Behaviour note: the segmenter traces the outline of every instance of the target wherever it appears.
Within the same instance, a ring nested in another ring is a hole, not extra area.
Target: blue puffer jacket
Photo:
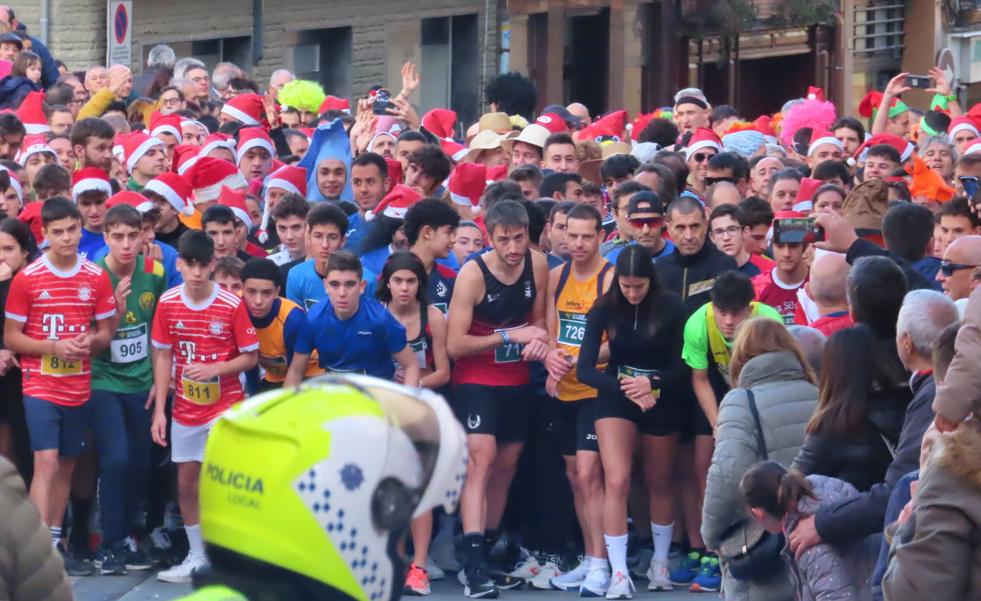
[[[25,97],[32,91],[40,91],[40,87],[25,77],[15,76],[8,76],[0,80],[0,109],[17,109]]]

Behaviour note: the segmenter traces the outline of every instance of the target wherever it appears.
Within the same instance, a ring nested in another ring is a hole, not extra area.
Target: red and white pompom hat
[[[15,113],[25,126],[25,130],[28,135],[42,134],[50,131],[50,127],[43,108],[44,93],[39,91],[34,91],[27,94],[19,107]]]
[[[164,115],[156,111],[151,117],[150,126],[150,136],[155,137],[161,134],[170,134],[176,137],[178,145],[183,142],[183,138],[181,124],[181,118],[178,114]]]
[[[127,172],[132,172],[136,165],[142,157],[154,147],[158,147],[163,148],[163,142],[142,132],[134,132],[124,139],[122,143],[125,162],[127,168]]]
[[[487,169],[485,165],[474,163],[460,163],[455,167],[450,176],[448,185],[450,198],[454,204],[469,207],[475,212],[479,211],[481,197],[487,185]]]
[[[269,191],[274,188],[282,189],[288,193],[298,194],[305,197],[307,189],[307,172],[305,168],[292,165],[284,165],[272,173],[267,179],[264,185],[265,191],[263,212],[257,237],[262,244],[268,239],[268,227],[272,208],[269,201]]]
[[[107,200],[106,207],[110,209],[118,205],[127,204],[137,209],[141,214],[145,213],[154,208],[154,203],[140,193],[130,190],[122,190]]]
[[[27,161],[31,155],[41,153],[49,153],[57,162],[58,158],[57,153],[48,145],[45,136],[41,135],[30,135],[24,137],[22,147],[17,156],[17,161],[21,166],[26,165]]]
[[[236,96],[232,98],[222,107],[221,112],[231,117],[246,126],[260,126],[264,112],[263,97],[253,93],[249,93]]]
[[[250,149],[257,148],[264,148],[273,158],[276,155],[273,141],[263,128],[259,127],[247,127],[239,130],[239,135],[236,157],[237,162],[240,162],[244,156]]]
[[[412,206],[422,199],[421,195],[413,189],[405,185],[399,184],[394,187],[379,203],[373,211],[366,212],[365,217],[367,221],[371,221],[379,214],[395,219],[404,219],[406,213]]]
[[[185,178],[178,174],[170,172],[165,172],[148,182],[143,191],[153,192],[161,196],[179,213],[190,217],[194,212],[194,207],[190,204],[191,188]]]
[[[102,192],[108,197],[112,195],[112,190],[108,173],[102,169],[97,167],[85,167],[75,172],[72,181],[72,197],[73,201],[77,202],[80,195],[84,193],[97,191]]]

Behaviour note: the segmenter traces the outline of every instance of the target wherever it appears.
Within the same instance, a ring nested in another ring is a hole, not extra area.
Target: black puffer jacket
[[[676,247],[671,254],[661,257],[655,261],[656,270],[663,286],[669,291],[679,295],[684,303],[686,312],[689,316],[702,306],[710,301],[710,293],[716,278],[726,271],[735,270],[739,267],[732,258],[716,248],[714,244],[706,240],[701,249],[693,255],[682,255]]]

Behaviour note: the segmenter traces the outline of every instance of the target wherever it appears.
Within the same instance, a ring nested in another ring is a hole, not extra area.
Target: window
[[[291,41],[292,69],[299,78],[319,82],[328,94],[348,98],[351,94],[352,32],[352,27],[339,27],[297,32]]]
[[[468,15],[423,19],[421,23],[421,70],[425,75],[425,83],[420,90],[421,107],[424,111],[439,107],[448,107],[457,112],[459,123],[473,123],[479,118],[480,66],[481,38],[478,31],[478,15]]]

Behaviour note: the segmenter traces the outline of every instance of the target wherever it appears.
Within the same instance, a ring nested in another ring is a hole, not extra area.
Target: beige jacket
[[[942,416],[953,422],[961,422],[972,413],[981,420],[981,370],[978,366],[981,361],[981,286],[977,286],[969,298],[962,325],[956,337],[955,348],[956,352],[946,374],[943,385],[937,387],[935,398],[932,406],[934,413]]]
[[[38,510],[28,497],[24,485],[13,464],[0,456],[0,534],[0,600],[21,601],[71,601],[74,597],[64,570],[62,559],[53,548],[49,530],[41,524]]]

